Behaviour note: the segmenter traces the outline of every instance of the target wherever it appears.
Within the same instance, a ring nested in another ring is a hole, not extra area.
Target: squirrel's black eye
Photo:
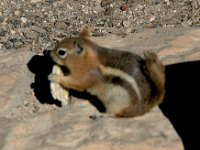
[[[61,57],[61,58],[65,58],[67,55],[67,51],[69,51],[65,48],[58,48],[57,51],[57,55]]]
[[[60,56],[64,56],[66,52],[62,50],[59,50],[58,52]]]

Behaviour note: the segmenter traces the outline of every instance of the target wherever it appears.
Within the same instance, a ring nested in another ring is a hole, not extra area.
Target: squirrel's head
[[[63,66],[64,64],[65,66],[66,61],[70,60],[75,59],[85,58],[90,48],[88,44],[88,40],[87,39],[90,35],[90,33],[88,29],[86,28],[84,28],[80,33],[79,37],[72,37],[66,38],[59,43],[51,52],[51,54],[50,54],[53,60],[58,64]]]

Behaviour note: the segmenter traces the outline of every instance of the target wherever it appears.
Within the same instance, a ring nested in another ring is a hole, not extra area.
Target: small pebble
[[[126,28],[130,26],[131,22],[129,21],[124,21],[122,22],[124,27]]]
[[[155,21],[157,19],[155,18],[157,17],[153,16],[148,20],[151,22]]]
[[[21,11],[17,10],[13,13],[17,16],[20,16],[21,15]]]
[[[32,0],[29,2],[34,3],[38,3],[43,1],[41,0]]]
[[[0,43],[0,49],[3,49],[4,45]]]
[[[11,30],[10,32],[13,36],[16,32],[15,30]]]
[[[21,20],[23,23],[27,23],[28,19],[24,17],[21,17]]]
[[[66,22],[61,21],[57,21],[55,24],[56,28],[63,29],[64,29],[68,26],[64,23]]]

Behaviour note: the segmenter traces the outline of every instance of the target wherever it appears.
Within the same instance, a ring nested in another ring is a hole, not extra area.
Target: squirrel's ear
[[[83,27],[83,28],[80,33],[80,37],[90,37],[91,35],[92,28],[88,26],[87,26]]]
[[[75,47],[76,52],[78,55],[82,55],[84,51],[84,46],[83,48],[84,44],[82,40],[83,39],[78,39],[76,42]]]

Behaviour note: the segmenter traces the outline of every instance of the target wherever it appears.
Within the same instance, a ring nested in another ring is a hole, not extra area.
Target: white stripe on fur
[[[139,100],[141,100],[141,95],[140,90],[136,81],[133,77],[126,73],[118,69],[113,68],[109,67],[106,67],[102,65],[101,64],[100,68],[103,74],[108,75],[112,75],[117,76],[125,80],[129,83],[130,83],[133,89],[133,91],[134,89],[137,95]]]

